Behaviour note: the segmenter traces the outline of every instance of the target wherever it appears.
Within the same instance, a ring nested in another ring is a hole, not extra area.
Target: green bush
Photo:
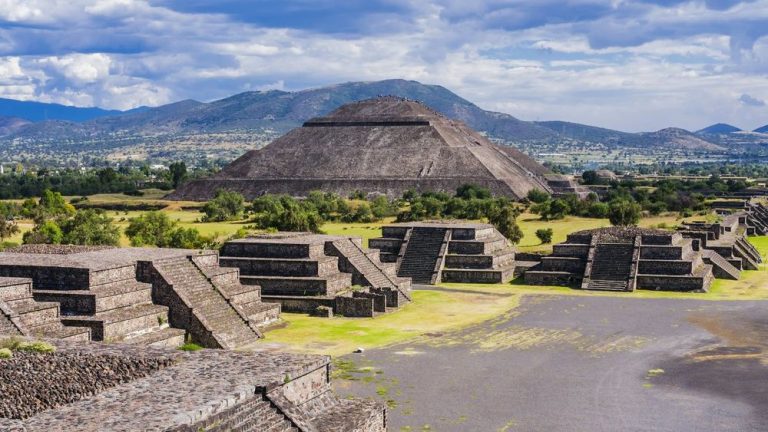
[[[219,190],[216,194],[215,198],[204,205],[202,210],[205,215],[202,220],[205,222],[217,222],[235,220],[242,218],[245,208],[243,196],[236,192],[227,191],[223,190]]]
[[[10,349],[6,348],[0,348],[0,359],[8,359],[12,357],[13,355],[12,351]]]
[[[182,351],[192,352],[197,351],[204,349],[205,348],[201,346],[191,342],[187,342],[177,348]]]
[[[541,228],[536,231],[535,234],[542,244],[550,244],[552,241],[553,233],[553,229],[551,228]]]

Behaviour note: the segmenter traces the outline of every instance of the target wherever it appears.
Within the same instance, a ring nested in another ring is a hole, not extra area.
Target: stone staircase
[[[379,260],[372,258],[371,254],[378,256],[378,251],[365,250],[353,240],[349,238],[342,238],[331,243],[340,258],[347,261],[354,271],[353,279],[353,283],[378,289],[387,289],[396,290],[409,301],[410,299],[411,280],[407,278],[402,278],[397,276],[396,265],[389,263],[383,263]]]
[[[716,278],[738,280],[740,276],[740,271],[718,253],[712,250],[705,249],[701,251],[704,262],[713,266],[713,272]]]
[[[250,324],[248,318],[234,307],[230,303],[195,263],[188,257],[182,257],[156,261],[152,263],[154,268],[184,304],[196,321],[204,327],[204,332],[209,333],[211,339],[207,345],[214,341],[218,347],[231,349],[252,343],[261,336],[256,327]],[[199,330],[189,330],[196,339],[203,339]]]
[[[0,278],[0,334],[7,335],[21,335],[37,337],[56,338],[80,341],[87,341],[91,339],[91,333],[88,327],[65,327],[60,320],[60,310],[58,302],[39,302],[34,300],[31,280],[19,278]]]
[[[441,253],[445,239],[447,230],[431,228],[413,227],[401,261],[399,266],[398,277],[409,277],[414,283],[431,284],[435,283],[439,278],[439,272],[435,272],[442,258]]]
[[[207,432],[227,432],[231,431],[254,432],[287,432],[300,431],[284,414],[267,399],[263,397],[256,397],[252,401],[240,404],[229,410],[223,418],[206,427],[200,427]]]
[[[588,283],[586,289],[593,290],[624,291],[628,290],[634,252],[634,245],[630,244],[626,244],[598,243],[595,247],[595,251]]]

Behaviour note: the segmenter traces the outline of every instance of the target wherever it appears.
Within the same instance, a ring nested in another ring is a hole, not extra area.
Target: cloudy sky
[[[153,106],[187,98],[208,101],[249,90],[297,90],[342,82],[403,78],[446,87],[486,109],[505,112],[527,120],[567,120],[631,131],[654,130],[673,125],[695,130],[721,120],[750,130],[768,123],[768,0],[560,0],[275,0],[0,0],[0,97],[122,109],[145,105]]]

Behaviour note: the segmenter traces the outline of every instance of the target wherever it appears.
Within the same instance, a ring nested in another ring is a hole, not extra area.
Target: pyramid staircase
[[[157,274],[165,283],[165,288],[159,296],[170,305],[174,304],[173,299],[182,304],[171,316],[171,321],[182,325],[189,330],[194,339],[207,346],[229,349],[241,347],[255,342],[261,335],[256,323],[252,323],[244,310],[233,305],[215,285],[190,256],[153,261],[152,266]],[[233,293],[244,295],[244,293]]]
[[[732,264],[717,252],[712,250],[704,249],[702,252],[702,257],[705,263],[713,266],[713,272],[716,278],[738,280],[740,276],[740,270]]]
[[[632,273],[634,252],[635,248],[633,244],[621,243],[598,243],[595,247],[594,255],[591,261],[591,270],[588,264],[589,273],[585,273],[583,288],[590,290],[623,291],[631,290],[631,281],[633,277]]]
[[[433,284],[440,279],[440,272],[442,265],[442,260],[445,254],[445,243],[450,240],[450,231],[446,229],[439,229],[419,227],[413,227],[405,247],[405,251],[399,264],[398,276],[411,278],[414,283]]]
[[[362,248],[355,239],[347,238],[341,238],[330,243],[329,252],[340,259],[340,265],[346,266],[353,275],[352,282],[357,285],[370,287],[375,292],[387,293],[387,307],[396,307],[411,300],[411,279],[398,277],[396,264],[390,263],[383,263],[380,259],[379,251]]]

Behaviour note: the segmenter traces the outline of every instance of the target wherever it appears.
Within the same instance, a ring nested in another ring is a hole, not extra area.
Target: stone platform
[[[315,313],[318,307],[324,306],[343,316],[369,317],[401,306],[410,300],[410,279],[397,277],[394,266],[381,261],[378,251],[363,248],[361,238],[354,238],[304,233],[277,233],[230,241],[222,247],[221,265],[239,268],[241,284],[246,285],[260,285],[264,301],[279,303],[284,311]]]
[[[741,218],[737,215],[730,215],[720,223],[692,222],[681,226],[677,229],[683,236],[694,240],[703,251],[707,263],[713,265],[715,276],[719,278],[738,279],[742,270],[757,270],[762,260],[760,253],[747,239],[745,226],[738,222]]]
[[[143,248],[98,248],[70,246],[31,245],[0,253],[0,277],[26,278],[28,282],[27,293],[11,288],[0,289],[5,295],[0,297],[11,312],[27,320],[20,332],[25,335],[47,337],[74,337],[99,341],[134,343],[155,346],[179,346],[188,337],[204,346],[222,348],[232,348],[249,344],[261,337],[258,327],[277,319],[279,306],[261,304],[258,287],[245,287],[239,284],[237,269],[221,269],[216,252],[173,249]]]
[[[439,282],[484,283],[506,283],[514,277],[515,261],[515,253],[506,238],[499,233],[493,226],[488,224],[457,221],[435,221],[431,222],[400,223],[385,226],[381,229],[383,237],[369,240],[370,247],[380,251],[382,261],[396,264],[398,276],[409,277],[416,283],[433,284]]]
[[[23,363],[42,362],[51,365],[31,385],[0,394],[3,412],[17,412],[9,418],[0,418],[0,431],[59,431],[63,430],[92,431],[229,431],[378,432],[386,430],[385,408],[368,400],[340,400],[330,389],[330,366],[328,357],[265,352],[227,352],[208,350],[186,353],[175,350],[124,345],[80,344],[52,341],[57,347],[56,353],[42,354],[20,353],[6,363],[0,362],[0,375],[8,378],[0,386],[13,385],[15,368]],[[14,410],[13,404],[25,400],[25,392],[37,392],[46,388],[57,388],[56,392],[43,391],[37,396],[43,404],[36,410]],[[94,361],[115,365],[109,382],[105,374],[94,384],[88,376]],[[57,376],[66,376],[70,383],[63,388],[56,382],[45,382]]]
[[[612,227],[578,232],[569,235],[565,242],[555,245],[552,255],[542,257],[541,262],[524,273],[526,283],[533,285],[557,285],[574,286],[590,290],[631,291],[639,289],[674,291],[707,291],[714,277],[711,265],[706,263],[701,250],[694,249],[694,241],[679,234],[667,231],[624,227]]]

